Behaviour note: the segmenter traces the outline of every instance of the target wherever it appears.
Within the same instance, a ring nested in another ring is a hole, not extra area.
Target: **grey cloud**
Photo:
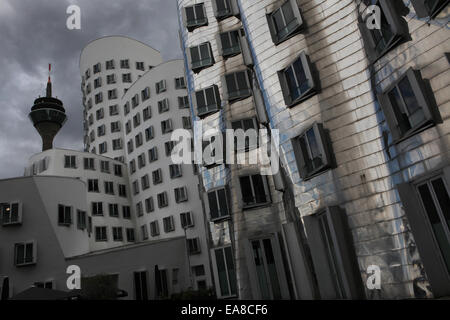
[[[64,102],[69,119],[55,140],[55,146],[61,148],[82,149],[82,115],[79,66],[79,56],[82,49],[88,42],[106,35],[124,35],[142,41],[161,51],[165,60],[181,57],[178,36],[178,23],[175,0],[86,0],[72,1],[50,0],[1,0],[0,9],[0,81],[0,108],[2,116],[0,131],[0,178],[19,176],[23,174],[23,169],[28,159],[32,154],[40,152],[41,142],[39,136],[28,119],[27,115],[35,98],[45,93],[48,62],[53,64],[52,81],[54,85],[54,94]],[[79,5],[81,9],[81,30],[67,30],[66,25],[66,10],[69,4]]]

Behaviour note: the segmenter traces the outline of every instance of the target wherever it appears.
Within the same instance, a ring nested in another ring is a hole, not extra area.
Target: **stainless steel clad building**
[[[231,129],[268,128],[279,133],[281,171],[275,175],[263,175],[260,165],[205,165],[201,167],[204,200],[210,224],[209,241],[217,294],[223,298],[256,299],[306,298],[389,299],[443,297],[450,294],[450,218],[449,97],[449,1],[264,0],[260,1],[232,0],[178,0],[180,32],[193,120],[203,121],[194,131],[206,140],[209,128]],[[380,287],[375,280],[380,275]]]

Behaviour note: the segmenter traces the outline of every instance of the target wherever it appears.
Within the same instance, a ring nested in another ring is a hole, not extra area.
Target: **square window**
[[[187,50],[188,60],[190,65],[190,69],[195,72],[199,72],[203,69],[213,65],[214,64],[214,60],[212,51],[211,46],[209,42],[205,42],[197,46],[191,47]]]
[[[207,115],[215,112],[219,110],[221,106],[221,101],[218,86],[214,85],[208,88],[198,91],[196,91],[194,95],[194,104],[197,110],[198,117],[203,117]]]
[[[183,11],[182,9],[182,14],[183,22],[188,31],[191,31],[198,27],[200,27],[208,24],[208,22],[203,2],[192,6],[185,7]]]
[[[268,22],[269,27],[273,42],[278,45],[280,43],[286,40],[292,36],[298,33],[302,26],[303,22],[298,5],[296,0],[287,0],[282,5],[267,16]]]

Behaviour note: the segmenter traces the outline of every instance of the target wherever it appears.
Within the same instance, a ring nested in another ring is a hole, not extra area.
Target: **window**
[[[97,136],[100,137],[105,135],[106,133],[106,127],[103,123],[103,125],[97,127]]]
[[[218,86],[214,85],[208,88],[198,91],[196,91],[194,97],[194,104],[196,107],[198,116],[202,117],[215,112],[219,110],[221,105],[221,101]]]
[[[160,169],[158,169],[152,172],[152,174],[153,184],[156,185],[162,183],[162,170]]]
[[[185,187],[174,188],[174,193],[176,202],[179,203],[188,201],[188,199],[187,188]]]
[[[197,46],[192,47],[187,50],[188,57],[188,61],[190,64],[190,69],[195,72],[199,72],[202,69],[214,65],[214,60],[212,51],[211,46],[209,42],[205,42]]]
[[[166,119],[168,120],[161,121],[161,128],[162,134],[166,134],[167,133],[172,132],[173,128],[172,127],[172,120],[170,119]]]
[[[134,128],[138,127],[139,126],[141,122],[140,117],[140,113],[138,113],[134,115],[133,118],[133,122]]]
[[[199,238],[194,238],[190,239],[187,239],[187,246],[189,255],[192,255],[201,253],[200,242]]]
[[[95,227],[95,240],[98,242],[104,242],[108,241],[107,234],[107,227]]]
[[[380,16],[381,27],[373,26],[370,30],[367,26],[371,22],[367,20],[372,16],[366,10],[359,23],[359,28],[364,42],[364,46],[368,57],[371,62],[374,62],[383,56],[403,40],[406,40],[409,35],[408,25],[401,15],[407,13],[407,9],[404,4],[397,1],[387,0],[364,0],[363,2],[367,5],[377,5],[381,10],[381,18]]]
[[[231,102],[247,98],[247,97],[251,96],[252,93],[248,76],[247,71],[241,71],[237,72],[231,73],[222,77],[222,82],[224,86],[224,94],[225,100],[228,100],[231,104]]]
[[[102,102],[103,102],[103,96],[102,92],[99,92],[99,93],[95,95],[95,103],[98,104]]]
[[[100,77],[94,80],[94,89],[101,87],[102,83],[102,78]]]
[[[145,155],[145,153],[143,153],[139,155],[137,159],[138,159],[138,167],[139,169],[143,168],[146,164]]]
[[[229,212],[227,198],[227,194],[226,190],[223,188],[222,189],[218,189],[213,191],[208,192],[208,199],[210,212],[210,216],[212,221],[217,220],[223,218],[229,217]]]
[[[129,165],[130,169],[130,173],[132,174],[136,172],[136,164],[135,159],[134,159],[130,161]]]
[[[398,141],[403,138],[406,138],[426,127],[435,123],[441,122],[440,115],[433,96],[427,92],[427,84],[422,78],[420,72],[410,68],[399,80],[390,87],[385,90],[383,94],[379,95],[379,100],[390,130],[392,134],[394,141]]]
[[[154,204],[153,197],[148,197],[150,198],[145,199],[145,205],[146,213],[150,213],[154,211]]]
[[[287,0],[283,5],[267,16],[268,22],[269,27],[273,42],[277,45],[292,36],[298,33],[302,26],[303,22],[297,2],[297,0]]]
[[[266,179],[257,173],[256,175],[243,176],[239,177],[242,196],[243,207],[246,208],[253,207],[259,205],[264,205],[270,201],[269,190]]]
[[[88,191],[91,192],[99,192],[99,190],[98,179],[88,179]]]
[[[168,197],[167,192],[162,192],[157,195],[158,205],[159,208],[163,208],[168,206]]]
[[[171,232],[175,230],[175,226],[173,216],[168,216],[170,217],[163,218],[163,220],[164,232],[167,233]]]
[[[150,89],[151,88],[147,87],[145,89],[141,91],[141,95],[142,101],[145,101],[149,99],[150,97]]]
[[[126,186],[122,184],[120,184],[118,185],[119,195],[121,197],[127,197],[126,188]]]
[[[87,217],[86,211],[77,210],[77,228],[81,230],[85,230],[86,229]]]
[[[172,152],[172,151],[174,148],[176,144],[176,142],[174,141],[169,141],[165,143],[165,146],[166,156],[171,156]]]
[[[107,151],[107,142],[104,142],[100,144],[99,147],[99,153],[102,154],[106,153]]]
[[[127,74],[122,74],[122,82],[125,83],[130,83],[132,82],[131,77],[131,73],[125,73]]]
[[[103,108],[101,108],[97,110],[96,113],[96,120],[100,120],[104,118],[104,112]]]
[[[182,109],[189,108],[189,101],[188,96],[181,96],[183,97],[178,97],[178,103],[179,109]]]
[[[76,163],[76,156],[69,155],[65,155],[64,158],[64,166],[65,168],[69,168],[76,169],[77,168]]]
[[[146,141],[148,141],[154,138],[154,130],[153,126],[151,126],[145,129],[145,135]]]
[[[124,106],[124,114],[127,115],[130,111],[130,106],[129,102],[126,102]]]
[[[297,138],[293,138],[292,142],[300,176],[303,179],[307,180],[324,171],[332,167],[331,152],[330,142],[322,124],[316,123]]]
[[[114,105],[109,106],[109,110],[110,116],[118,115],[119,113],[118,105],[116,104]]]
[[[113,139],[112,142],[113,146],[113,150],[121,150],[123,148],[122,139],[118,138],[119,139]]]
[[[231,16],[235,16],[239,15],[239,7],[237,3],[237,0],[213,0],[211,1],[213,8],[214,14],[217,19],[223,19]]]
[[[111,89],[113,90],[108,90],[108,99],[110,100],[117,99],[117,90],[115,89]]]
[[[192,129],[192,124],[191,119],[188,115],[188,117],[182,117],[183,128],[186,129]]]
[[[101,72],[101,63],[98,63],[94,65],[93,68],[93,73],[95,74]]]
[[[158,160],[158,158],[157,147],[152,147],[154,148],[149,149],[148,154],[149,152],[149,162],[153,162]]]
[[[131,120],[128,120],[125,125],[126,133],[127,134],[129,134],[131,131],[132,130],[131,125]],[[131,149],[130,153],[132,151]]]
[[[132,184],[133,188],[133,194],[136,195],[140,192],[139,188],[139,184],[137,180],[135,180],[135,182],[134,180]]]
[[[93,158],[84,158],[84,169],[87,170],[95,170],[95,159]]]
[[[106,76],[108,86],[110,84],[115,84],[116,82],[116,78],[115,74],[111,74]]]
[[[208,22],[203,2],[195,5],[186,7],[184,9],[182,12],[183,21],[186,28],[190,31],[194,30],[195,28],[203,26],[208,24]]]
[[[136,69],[139,70],[144,71],[145,68],[144,63],[145,62],[136,62]]]
[[[123,69],[127,69],[131,68],[129,66],[129,60],[127,59],[123,59],[125,60],[120,60],[120,67]]]
[[[278,261],[275,257],[272,239],[268,238],[264,239],[256,240],[251,241],[251,247],[253,254],[253,259],[260,290],[261,299],[267,300],[272,299],[281,300],[282,298],[276,263]]]
[[[175,78],[175,88],[178,89],[186,89],[186,87],[185,78],[183,77],[178,77],[180,78]]]
[[[130,228],[127,228],[126,231],[127,242],[135,242],[135,236],[134,229]]]
[[[149,188],[150,187],[150,183],[148,174],[147,174],[142,177],[141,176],[141,181],[142,189],[145,190]]]
[[[95,216],[103,216],[103,203],[101,202],[92,202],[92,215]]]
[[[141,228],[141,234],[142,240],[148,240],[148,232],[147,225],[142,225]]]
[[[347,215],[344,210],[337,207],[328,207],[315,214],[303,217],[308,240],[311,250],[312,261],[317,274],[320,296],[324,299],[360,299],[364,297],[364,290],[362,286],[361,278],[352,240],[352,236],[348,224]]]
[[[193,274],[197,277],[205,276],[205,270],[204,265],[196,265],[198,266],[193,266],[192,269]]]
[[[158,101],[158,110],[160,114],[165,112],[169,111],[169,100],[167,98],[160,101]]]
[[[166,81],[164,80],[162,80],[160,81],[155,84],[156,92],[158,94],[159,94],[166,91],[167,89],[166,85]]]
[[[149,105],[148,107],[144,108],[143,111],[143,117],[144,121],[145,121],[151,118],[152,117],[151,108]]]
[[[143,209],[142,202],[138,202],[136,205],[136,213],[138,217],[141,217],[143,214]]]
[[[91,72],[90,74],[90,69],[87,69],[85,72],[85,76],[86,80],[90,78]]]
[[[15,202],[11,203],[1,203],[0,206],[0,212],[3,226],[16,224],[20,224],[22,221],[22,207],[21,203]]]
[[[160,234],[159,229],[159,224],[157,220],[150,222],[150,226],[151,236],[153,237],[158,236]]]
[[[63,205],[59,204],[61,205],[58,205],[58,223],[59,225],[70,226],[72,222],[72,207]]]
[[[92,89],[91,88],[91,83],[88,83],[86,87],[86,93],[89,94],[90,94]]]
[[[113,241],[117,241],[118,242],[123,241],[123,231],[122,227],[112,227],[113,237]]]
[[[18,266],[24,266],[34,264],[36,263],[36,258],[37,246],[35,242],[34,241],[32,242],[16,243],[15,246],[15,265]]]
[[[114,183],[111,181],[105,181],[104,183],[105,189],[105,193],[110,195],[114,195]]]
[[[89,116],[89,121],[88,119],[89,125],[92,125],[94,121],[93,116],[91,113]]]
[[[232,122],[232,129],[235,131],[234,138],[235,151],[248,151],[257,148],[259,143],[258,138],[258,124],[256,118],[251,118],[249,119],[244,119]],[[242,140],[239,130],[240,129],[244,131],[242,133],[244,138]]]
[[[127,143],[127,150],[128,154],[132,153],[134,149],[133,146],[133,141],[131,138]]]
[[[133,108],[137,107],[139,104],[139,96],[140,95],[136,94],[132,97],[131,103]]]
[[[171,164],[172,165],[169,165],[170,176],[172,179],[183,176],[182,175],[182,168],[180,164]]]
[[[111,125],[111,131],[112,133],[119,132],[120,132],[120,122],[118,121],[114,122],[112,122]]]
[[[110,171],[110,162],[108,161],[101,161],[100,163],[101,171],[107,173],[111,172]]]
[[[121,177],[123,176],[122,169],[122,165],[118,164],[114,164],[114,175]]]
[[[148,292],[147,277],[147,273],[146,271],[142,271],[140,272],[134,272],[134,282],[135,296],[135,300],[140,300],[140,301],[144,300],[148,300]]]
[[[142,133],[140,133],[135,136],[135,140],[136,148],[140,147],[143,143],[143,138]]]
[[[194,225],[193,217],[191,212],[183,212],[185,213],[180,213],[180,217],[181,225],[183,229],[193,227]]]
[[[240,30],[232,30],[234,31],[225,32],[218,35],[217,42],[219,53],[225,58],[237,55],[237,54],[241,53],[240,38]]]
[[[416,13],[419,18],[423,18],[428,17],[433,18],[437,16],[442,10],[448,6],[449,2],[448,0],[412,0],[412,3],[416,12]]]
[[[311,67],[308,56],[303,51],[298,58],[294,62],[284,69],[278,72],[279,79],[284,99],[286,106],[291,107],[307,99],[313,95],[316,94],[317,90],[315,82],[311,71]]]
[[[114,60],[108,60],[110,61],[106,61],[106,70],[111,70],[115,69],[115,64]]]
[[[119,209],[118,204],[108,204],[109,210],[109,215],[112,217],[119,217]]]
[[[122,214],[124,219],[131,219],[131,208],[128,206],[123,206],[122,209]]]

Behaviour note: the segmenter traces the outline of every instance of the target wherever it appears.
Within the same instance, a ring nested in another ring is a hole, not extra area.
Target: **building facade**
[[[211,252],[218,296],[244,299],[283,298],[286,291],[291,298],[377,298],[392,299],[448,296],[450,292],[448,207],[450,179],[449,174],[449,58],[448,1],[318,1],[314,0],[262,1],[221,0],[202,1],[178,0],[180,30],[193,118],[202,121],[202,127],[237,128],[268,128],[279,133],[281,171],[277,174],[260,179],[252,167],[235,165],[200,168],[205,201],[209,208]],[[214,199],[222,197],[210,193],[218,188],[224,188],[229,212],[224,222],[216,219]],[[381,287],[367,285],[375,271],[381,276]],[[373,27],[374,11],[379,12],[378,28]],[[222,252],[227,252],[227,265],[223,264]],[[205,130],[194,129],[197,135],[205,136]],[[203,99],[209,91],[212,99]]]

